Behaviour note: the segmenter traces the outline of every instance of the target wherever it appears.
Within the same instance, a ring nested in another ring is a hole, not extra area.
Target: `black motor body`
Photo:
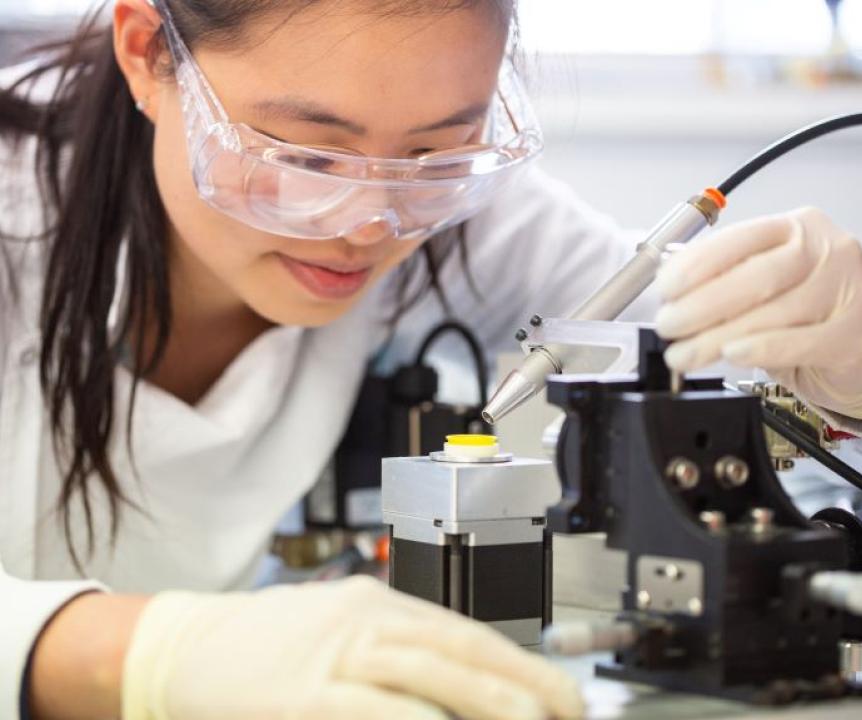
[[[725,390],[718,379],[688,379],[681,392],[671,393],[669,373],[662,359],[663,346],[652,331],[641,330],[641,364],[637,375],[589,379],[552,377],[547,398],[568,414],[558,445],[558,469],[564,485],[564,500],[549,513],[550,527],[558,533],[607,532],[607,546],[628,552],[627,587],[623,593],[623,616],[642,630],[636,646],[617,654],[614,663],[598,667],[599,674],[675,689],[767,703],[781,703],[803,696],[841,695],[838,646],[842,629],[841,614],[808,598],[807,581],[813,572],[847,567],[846,543],[839,533],[812,524],[799,512],[780,486],[766,451],[759,398]]]
[[[550,623],[552,614],[552,546],[550,533],[545,533],[541,542],[482,546],[472,546],[465,544],[461,535],[448,535],[445,544],[437,545],[390,537],[389,585],[397,590],[435,603],[483,622],[496,623],[541,617],[541,627]]]

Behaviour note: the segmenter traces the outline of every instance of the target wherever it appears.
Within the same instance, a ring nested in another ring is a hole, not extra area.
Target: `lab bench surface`
[[[862,720],[862,698],[850,698],[834,701],[792,705],[782,708],[764,708],[713,698],[671,692],[647,686],[626,683],[594,676],[594,666],[596,662],[608,659],[610,655],[596,654],[560,661],[561,665],[581,683],[587,707],[586,720],[743,720],[749,718],[760,720]]]
[[[862,697],[856,697],[824,702],[795,704],[780,708],[761,707],[715,698],[667,691],[649,686],[627,683],[595,676],[594,669],[595,663],[610,659],[610,654],[594,654],[571,659],[559,660],[560,665],[581,683],[587,707],[586,720],[743,720],[748,718],[765,720],[862,720]],[[574,608],[554,606],[555,619],[561,621],[580,619],[605,619],[612,617],[611,613],[579,610]]]

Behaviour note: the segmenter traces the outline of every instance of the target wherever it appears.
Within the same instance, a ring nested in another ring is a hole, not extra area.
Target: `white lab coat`
[[[152,592],[167,588],[220,591],[249,587],[280,517],[310,489],[331,456],[346,423],[367,361],[385,338],[383,320],[392,310],[386,281],[345,317],[322,329],[278,328],[266,332],[241,353],[207,394],[194,408],[146,382],[140,386],[134,411],[135,472],[128,458],[122,420],[118,422],[110,453],[125,494],[145,511],[124,510],[116,544],[109,544],[107,504],[100,490],[93,492],[96,550],[84,569],[91,581],[79,579],[73,568],[55,508],[61,482],[38,378],[40,339],[38,320],[45,253],[44,241],[3,242],[0,261],[0,515],[0,719],[17,717],[21,676],[35,638],[50,616],[74,595],[105,585],[118,592]],[[568,311],[615,271],[634,250],[635,236],[621,232],[611,221],[584,206],[569,189],[535,169],[518,186],[468,225],[472,272],[483,299],[475,299],[458,258],[452,257],[443,271],[443,283],[457,317],[472,327],[490,352],[515,348],[512,331],[534,312],[551,315]],[[41,224],[32,171],[32,145],[15,155],[0,145],[0,227],[8,231],[37,230]],[[439,302],[429,295],[402,319],[390,355],[412,354],[420,337],[444,316]],[[131,376],[123,367],[116,369],[116,418],[125,418]],[[80,505],[74,504],[72,533],[83,548],[85,526]],[[634,306],[628,317],[650,318],[656,303],[648,296]]]

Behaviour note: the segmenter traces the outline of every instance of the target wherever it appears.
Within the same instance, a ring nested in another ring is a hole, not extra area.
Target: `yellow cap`
[[[451,435],[445,436],[448,444],[458,446],[492,446],[497,444],[497,437],[492,435],[470,434],[462,434],[458,435]]]

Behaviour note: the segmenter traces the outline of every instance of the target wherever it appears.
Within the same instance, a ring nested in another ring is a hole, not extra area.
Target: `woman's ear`
[[[139,110],[154,122],[158,115],[159,95],[159,80],[153,66],[152,43],[161,26],[161,19],[157,11],[145,0],[116,0],[113,17],[113,37],[115,57]]]

